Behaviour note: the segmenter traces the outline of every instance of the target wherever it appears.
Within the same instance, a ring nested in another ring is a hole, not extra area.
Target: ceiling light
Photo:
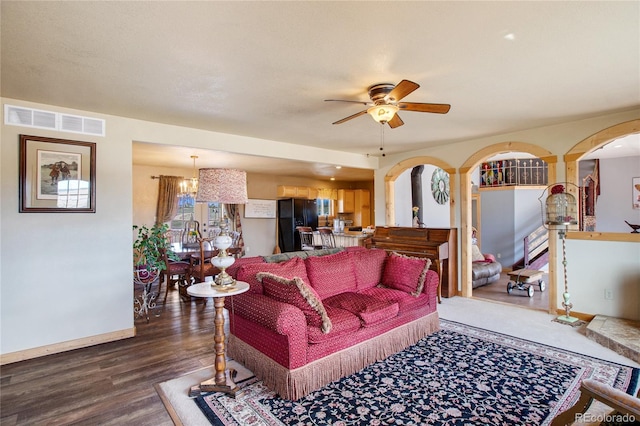
[[[340,169],[343,167],[341,166],[335,166],[336,169]]]
[[[513,33],[508,33],[504,35],[504,39],[512,41],[513,40],[515,40],[515,34]]]
[[[377,105],[368,109],[367,111],[373,118],[375,120],[380,123],[385,123],[391,120],[399,109],[396,105]]]

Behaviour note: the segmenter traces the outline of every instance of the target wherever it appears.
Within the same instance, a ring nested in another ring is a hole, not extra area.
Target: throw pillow
[[[356,278],[351,257],[349,252],[343,251],[338,253],[329,255],[309,257],[305,260],[306,268],[311,286],[315,289],[322,299],[344,292],[349,291],[355,292],[357,287]]]
[[[289,303],[301,309],[305,316],[309,325],[321,327],[322,333],[330,333],[332,325],[328,315],[318,295],[313,288],[304,283],[302,279],[298,277],[294,277],[289,279],[266,272],[261,272],[257,274],[257,279],[263,283],[264,294],[281,302]]]
[[[252,257],[243,257],[235,260],[234,264],[227,268],[226,267],[226,272],[234,278],[237,279],[237,274],[239,269],[243,266],[248,264],[257,263],[265,263],[261,256],[256,256]]]
[[[238,270],[236,279],[242,281],[249,283],[251,287],[248,293],[257,293],[262,294],[263,290],[261,282],[255,276],[260,272],[269,272],[290,279],[295,276],[299,277],[307,284],[309,284],[309,279],[307,275],[305,264],[303,259],[296,257],[287,261],[276,263],[252,263],[241,266]]]
[[[472,244],[472,262],[480,261],[484,261],[485,259],[484,255],[481,252],[478,246],[474,244],[473,246]]]
[[[492,254],[485,254],[484,257],[485,261],[489,263],[492,263],[497,262],[495,256]]]
[[[357,283],[357,290],[360,291],[377,286],[381,281],[382,274],[387,256],[386,250],[373,248],[374,249],[365,249],[351,252],[351,255]]]
[[[385,264],[382,280],[382,284],[387,287],[403,291],[417,297],[422,292],[427,272],[431,264],[431,260],[427,258],[421,258],[408,256],[393,252],[388,257]]]

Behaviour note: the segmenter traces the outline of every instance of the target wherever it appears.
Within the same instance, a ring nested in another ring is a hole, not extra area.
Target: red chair
[[[189,262],[183,261],[176,261],[169,259],[169,257],[166,250],[161,249],[162,258],[165,265],[165,269],[162,273],[162,277],[159,285],[161,286],[163,281],[166,281],[166,286],[164,300],[165,303],[168,295],[169,288],[174,287],[177,282],[179,289],[188,287],[192,281],[189,276],[190,266]],[[181,290],[181,295],[184,290]]]

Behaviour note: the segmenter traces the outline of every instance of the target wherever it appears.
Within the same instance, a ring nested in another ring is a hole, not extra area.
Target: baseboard
[[[136,328],[131,328],[103,334],[54,344],[15,352],[0,355],[0,365],[3,365],[40,357],[53,354],[91,346],[132,337],[136,336]]]

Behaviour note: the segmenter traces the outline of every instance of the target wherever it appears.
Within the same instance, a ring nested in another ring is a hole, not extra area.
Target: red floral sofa
[[[230,321],[228,355],[251,370],[268,387],[285,399],[295,400],[335,380],[358,371],[373,362],[386,358],[438,330],[440,326],[437,308],[438,274],[430,268],[429,259],[408,257],[378,249],[354,248],[346,250],[318,250],[239,259],[229,273],[237,278],[250,284],[250,291],[226,300]]]

